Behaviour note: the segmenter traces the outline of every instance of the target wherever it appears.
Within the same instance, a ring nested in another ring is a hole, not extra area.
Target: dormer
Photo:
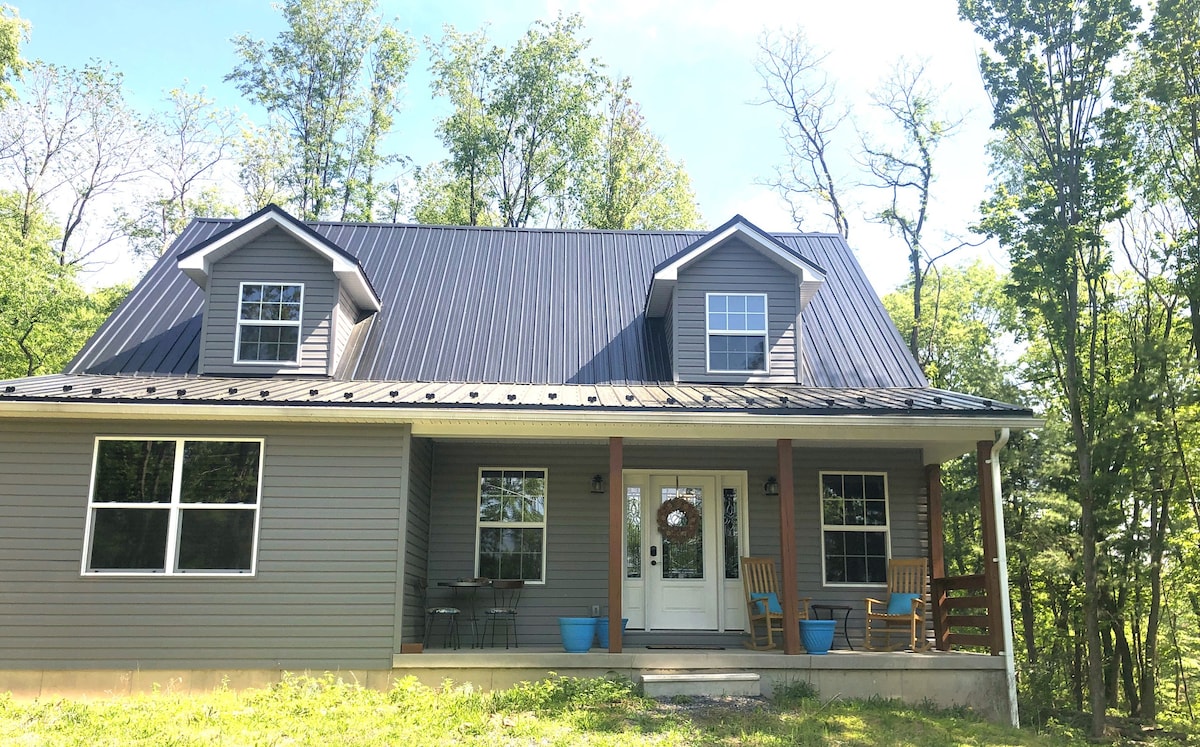
[[[355,257],[279,208],[271,205],[178,256],[177,267],[205,291],[198,370],[199,374],[236,375],[335,375],[355,328],[366,323],[380,308],[380,301]]]
[[[669,344],[674,382],[686,383],[806,383],[801,380],[803,349],[801,317],[805,307],[825,282],[826,271],[738,215],[655,268],[646,303],[646,318],[662,318]]]

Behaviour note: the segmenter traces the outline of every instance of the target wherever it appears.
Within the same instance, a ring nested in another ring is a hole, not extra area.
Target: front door
[[[718,587],[720,580],[718,565],[718,523],[721,512],[715,477],[695,474],[652,475],[649,482],[649,499],[643,502],[647,564],[645,609],[647,629],[677,629],[714,630],[718,628]]]
[[[737,560],[748,543],[745,494],[746,472],[691,471],[678,473],[655,470],[625,470],[624,475],[624,522],[625,572],[622,616],[629,619],[628,628],[640,630],[743,630],[745,623],[745,604]]]

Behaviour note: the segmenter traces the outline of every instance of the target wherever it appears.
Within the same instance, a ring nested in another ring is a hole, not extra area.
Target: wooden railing
[[[932,579],[931,584],[936,645],[939,650],[950,650],[955,646],[974,646],[986,648],[994,655],[1000,654],[1003,633],[999,618],[999,600],[989,598],[986,577],[982,574],[964,576],[948,577]]]

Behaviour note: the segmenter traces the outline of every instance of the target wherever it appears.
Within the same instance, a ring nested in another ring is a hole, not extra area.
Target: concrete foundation
[[[797,655],[729,650],[702,651],[629,649],[620,654],[593,652],[576,654],[522,648],[520,652],[488,649],[395,654],[390,670],[345,670],[330,672],[341,679],[377,689],[389,689],[395,681],[411,675],[430,687],[469,683],[484,690],[505,689],[518,683],[546,679],[553,673],[563,676],[588,677],[618,675],[637,681],[644,675],[753,673],[758,676],[762,694],[769,696],[777,686],[801,682],[811,684],[823,698],[862,699],[877,697],[915,704],[927,701],[943,707],[967,706],[986,719],[1007,724],[1008,705],[1002,657],[964,653],[873,653],[836,651],[826,655]],[[0,670],[0,691],[10,691],[16,699],[63,697],[113,697],[155,692],[198,693],[224,687],[237,689],[265,687],[280,680],[286,673],[276,670]],[[291,673],[321,676],[324,671]]]

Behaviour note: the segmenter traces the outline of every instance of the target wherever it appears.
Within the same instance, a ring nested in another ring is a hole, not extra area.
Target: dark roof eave
[[[905,407],[815,408],[699,406],[648,405],[628,406],[601,404],[498,403],[494,402],[465,403],[461,402],[391,402],[342,400],[198,399],[160,397],[156,398],[108,397],[87,395],[77,396],[19,396],[0,393],[0,402],[36,402],[60,404],[102,404],[148,406],[200,406],[346,408],[413,410],[422,409],[470,411],[528,411],[662,413],[706,414],[723,413],[746,415],[766,415],[783,417],[796,415],[829,417],[846,416],[885,416],[906,415],[916,417],[979,418],[995,417],[1035,419],[1034,412],[1026,409],[984,409],[964,410]]]

